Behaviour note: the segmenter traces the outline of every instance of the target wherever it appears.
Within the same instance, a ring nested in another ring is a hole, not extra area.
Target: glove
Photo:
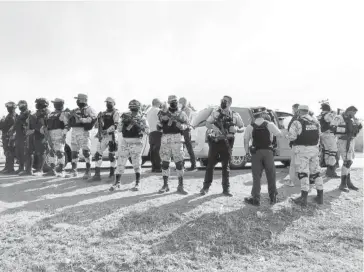
[[[180,129],[182,128],[182,124],[180,122],[176,122],[176,127]]]
[[[230,126],[229,128],[229,132],[232,133],[236,133],[237,131],[235,127],[234,126]]]
[[[33,134],[34,132],[34,130],[27,130],[26,132],[26,136],[29,136]]]

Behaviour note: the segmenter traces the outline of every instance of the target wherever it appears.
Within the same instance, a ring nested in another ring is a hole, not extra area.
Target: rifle
[[[223,119],[221,118],[217,118],[219,119],[215,122],[215,126],[217,126],[221,133],[223,137],[223,139],[228,150],[229,155],[231,156],[232,152],[232,149],[229,142],[227,135],[228,134],[223,125]]]
[[[52,141],[51,137],[49,133],[49,131],[46,124],[47,124],[47,117],[43,117],[45,118],[41,118],[41,122],[43,127],[43,131],[45,138],[45,139],[48,144],[48,149],[50,152],[54,152],[54,145]]]
[[[139,117],[135,117],[130,114],[126,114],[124,113],[122,117],[124,119],[127,121],[131,122],[130,123],[127,127],[126,129],[129,131],[141,118],[145,116],[147,111],[150,107],[150,105],[147,106],[143,105],[141,112],[140,110],[141,116]]]

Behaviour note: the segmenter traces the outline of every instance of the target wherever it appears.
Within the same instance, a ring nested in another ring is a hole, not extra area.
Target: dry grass
[[[186,182],[190,195],[182,196],[172,193],[161,195],[155,193],[161,184],[159,177],[149,176],[143,180],[143,190],[137,193],[128,190],[132,186],[130,176],[119,192],[107,193],[108,184],[101,183],[88,186],[81,180],[66,181],[34,180],[17,183],[13,186],[1,186],[12,182],[0,176],[0,271],[172,271],[363,271],[363,216],[362,169],[355,169],[352,174],[354,182],[360,186],[360,192],[341,193],[336,189],[340,180],[325,180],[325,204],[320,207],[313,203],[313,191],[309,197],[309,206],[305,210],[292,204],[288,197],[299,193],[299,188],[285,188],[279,181],[281,202],[273,206],[268,205],[266,187],[262,187],[262,206],[258,208],[244,205],[242,199],[249,194],[251,187],[249,170],[232,172],[232,191],[236,192],[233,198],[226,198],[221,195],[220,181],[215,181],[209,195],[202,197],[196,194],[201,185],[202,172],[187,175]],[[282,179],[287,173],[287,169],[279,169],[278,178]],[[176,187],[175,177],[171,183],[172,192]],[[217,173],[215,179],[220,180],[221,176]]]

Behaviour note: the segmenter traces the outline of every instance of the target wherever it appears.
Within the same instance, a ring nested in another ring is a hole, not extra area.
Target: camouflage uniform
[[[78,100],[79,107],[73,110],[70,114],[69,125],[72,129],[71,136],[72,165],[72,172],[71,176],[76,177],[78,176],[77,169],[78,158],[80,149],[82,149],[83,155],[85,159],[86,165],[86,171],[83,177],[84,179],[88,179],[91,175],[90,170],[91,166],[90,162],[91,162],[90,154],[91,144],[90,131],[93,127],[96,122],[97,118],[95,111],[91,107],[87,105],[88,95],[80,94],[74,98]]]
[[[118,132],[120,132],[118,144],[118,150],[116,174],[116,178],[115,183],[110,189],[110,192],[120,187],[120,182],[121,176],[125,170],[125,166],[130,156],[135,173],[136,179],[135,186],[132,190],[138,190],[139,186],[141,170],[141,165],[142,159],[141,157],[143,149],[143,135],[149,133],[149,128],[148,123],[144,115],[139,112],[141,106],[140,102],[136,100],[132,100],[129,104],[129,108],[134,111],[127,112],[122,114],[120,118],[120,122],[118,126]]]
[[[69,114],[63,110],[63,106],[64,102],[62,99],[56,98],[53,102],[56,109],[48,115],[47,122],[47,127],[52,148],[51,152],[49,154],[48,160],[50,164],[51,169],[47,175],[57,175],[62,177],[64,176],[65,156],[65,140],[67,133],[69,130],[68,124]],[[56,173],[56,165],[57,167],[58,173]]]
[[[182,136],[181,134],[183,130],[187,129],[188,118],[186,114],[182,111],[178,109],[178,101],[176,96],[172,95],[168,97],[168,103],[172,106],[165,110],[161,110],[158,114],[159,120],[157,124],[157,129],[163,132],[161,142],[160,155],[162,162],[162,173],[164,184],[159,192],[162,193],[169,191],[168,181],[170,173],[169,168],[170,161],[172,156],[176,165],[176,169],[178,177],[179,183],[177,190],[178,193],[186,194],[183,188],[183,176],[184,172],[183,168],[184,160],[184,156],[182,140]]]
[[[288,139],[293,142],[293,149],[295,156],[295,164],[298,177],[301,182],[301,197],[295,200],[296,203],[301,203],[302,207],[307,205],[307,197],[309,189],[309,177],[310,175],[315,182],[317,193],[317,197],[316,199],[319,204],[323,204],[323,181],[321,176],[320,178],[319,153],[319,146],[318,148],[320,133],[320,124],[308,114],[304,114],[297,118],[297,120],[293,121],[288,133]],[[307,106],[300,105],[298,110],[308,110]]]
[[[102,164],[102,160],[104,151],[108,148],[109,153],[110,167],[110,172],[109,177],[113,179],[116,165],[116,160],[115,155],[117,148],[116,129],[120,120],[120,115],[117,109],[112,108],[100,113],[98,117],[97,125],[98,127],[98,134],[99,140],[97,144],[97,149],[95,155],[95,174],[93,180],[101,181],[100,169]],[[105,102],[113,103],[115,106],[115,102],[112,98],[108,97]]]
[[[321,136],[321,142],[323,146],[324,157],[324,161],[327,168],[326,175],[329,177],[338,177],[335,171],[336,157],[337,151],[337,141],[335,136],[332,130],[331,123],[335,117],[335,113],[331,111],[323,111],[319,117],[321,128],[322,135]]]
[[[335,133],[338,138],[337,143],[338,147],[338,151],[340,155],[343,160],[343,164],[341,170],[341,181],[340,190],[347,192],[348,190],[347,188],[355,190],[359,189],[353,185],[350,178],[350,168],[352,164],[355,157],[355,153],[354,149],[355,143],[355,138],[359,132],[362,126],[358,121],[349,117],[344,113],[336,116],[333,121],[332,124],[335,129]]]
[[[15,148],[14,143],[11,139],[9,132],[11,133],[11,129],[14,125],[17,114],[15,112],[16,104],[13,102],[9,102],[5,104],[5,105],[8,111],[9,112],[7,116],[0,120],[0,129],[2,132],[2,142],[5,158],[6,156],[5,168],[0,172],[3,173],[9,174],[14,172],[14,164]]]

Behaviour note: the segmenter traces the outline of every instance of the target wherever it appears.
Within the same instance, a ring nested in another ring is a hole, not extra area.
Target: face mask
[[[222,101],[220,106],[223,110],[224,109],[227,107],[227,102],[226,101]]]
[[[133,112],[138,112],[140,110],[136,108],[134,108],[129,109]]]
[[[178,108],[178,103],[173,101],[173,102],[170,103],[170,107],[174,109]]]
[[[54,103],[54,108],[57,110],[63,110],[63,104],[61,103]]]
[[[25,105],[19,105],[19,110],[23,112],[27,110],[27,106]]]
[[[77,102],[77,104],[79,108],[82,108],[86,106],[88,104],[81,102],[80,103],[78,99]]]
[[[7,107],[8,114],[9,113],[13,113],[15,110],[15,108],[11,107]]]

